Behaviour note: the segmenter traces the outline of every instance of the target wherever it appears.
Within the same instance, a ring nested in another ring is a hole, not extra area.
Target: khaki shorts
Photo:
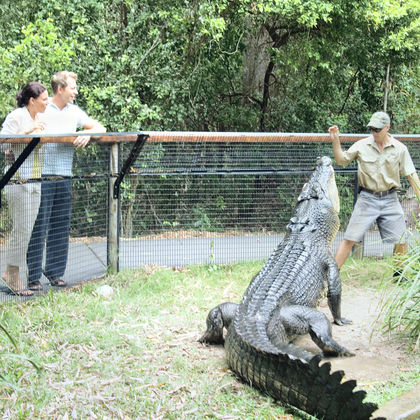
[[[376,220],[381,237],[384,242],[391,243],[403,242],[402,237],[406,230],[405,217],[400,203],[396,191],[384,197],[377,197],[363,190],[359,195],[345,233],[343,238],[350,241],[359,242],[363,240],[363,236]]]

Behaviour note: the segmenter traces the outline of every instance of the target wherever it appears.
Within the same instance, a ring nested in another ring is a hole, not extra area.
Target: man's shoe
[[[64,280],[59,277],[50,277],[48,278],[51,285],[51,286],[58,287],[66,287],[67,285],[67,284]]]
[[[59,277],[51,276],[47,275],[44,269],[43,268],[42,272],[44,276],[48,279],[51,285],[51,286],[58,287],[66,287],[67,285],[67,284],[63,279]]]

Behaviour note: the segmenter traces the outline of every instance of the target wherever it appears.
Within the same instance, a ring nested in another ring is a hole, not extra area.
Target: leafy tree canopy
[[[31,78],[48,83],[51,73],[66,68],[78,73],[80,88],[79,103],[112,130],[126,131],[138,129],[260,131],[325,131],[329,123],[338,122],[345,131],[362,131],[368,114],[383,107],[385,73],[389,64],[391,77],[388,109],[394,117],[395,129],[412,131],[418,128],[415,116],[419,111],[419,81],[418,64],[420,48],[420,3],[416,0],[364,0],[356,2],[349,0],[202,0],[146,1],[122,0],[41,0],[37,2],[26,0],[4,0],[0,6],[0,44],[2,80],[2,95],[0,99],[0,115],[4,115],[12,108],[15,91]]]

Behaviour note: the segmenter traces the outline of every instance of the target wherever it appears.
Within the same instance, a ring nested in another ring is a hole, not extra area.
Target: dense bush
[[[325,131],[331,122],[339,122],[344,130],[359,132],[364,129],[367,114],[382,107],[386,69],[390,64],[391,76],[389,87],[388,108],[395,118],[396,130],[411,131],[419,126],[415,118],[419,95],[418,88],[419,27],[420,5],[416,0],[362,2],[327,0],[316,2],[307,0],[267,1],[238,0],[234,2],[204,0],[199,2],[186,1],[76,0],[41,0],[37,2],[26,0],[4,0],[0,6],[0,27],[1,79],[0,115],[5,115],[11,109],[15,92],[27,79],[38,79],[48,84],[51,73],[66,67],[80,75],[80,91],[79,102],[113,131],[126,131],[139,129],[243,131],[287,131],[298,132]]]
[[[394,271],[400,273],[399,277],[394,277],[392,281],[397,282],[386,294],[380,311],[384,313],[384,319],[382,324],[382,328],[389,332],[395,331],[408,338],[412,349],[416,351],[420,345],[420,319],[419,315],[420,301],[420,220],[416,220],[416,230],[410,234],[413,245],[409,254],[401,256],[394,263],[392,267]],[[417,196],[418,200],[420,204],[420,196]]]
[[[14,94],[27,80],[36,79],[48,85],[52,73],[66,68],[79,74],[79,104],[113,131],[152,130],[324,132],[331,123],[339,123],[342,131],[363,132],[368,114],[383,107],[386,71],[389,65],[391,78],[388,87],[388,108],[394,119],[394,131],[412,132],[418,128],[419,78],[418,62],[420,47],[418,42],[420,6],[416,0],[356,2],[349,0],[326,0],[315,2],[307,0],[265,1],[240,0],[233,2],[222,0],[187,1],[77,0],[42,0],[35,2],[27,0],[3,0],[0,5],[0,92],[0,119],[14,107]],[[198,181],[168,179],[164,183],[182,183],[192,189],[188,192],[195,214],[191,216],[191,224],[222,227],[221,215],[226,212],[225,194],[234,195],[235,191],[217,191],[203,203],[199,194],[203,191]],[[79,151],[74,167],[75,174],[102,173],[107,170],[105,161],[98,158],[98,148],[90,147],[85,151]],[[78,183],[75,189],[75,198],[82,197],[95,188],[103,195],[95,200],[102,203],[108,189],[89,183]],[[97,212],[91,199],[80,212],[85,214],[87,224]],[[138,197],[142,182],[133,187],[125,186],[122,193],[129,197]],[[180,209],[159,222],[178,223]],[[211,147],[202,152],[206,160],[213,160],[218,154]],[[126,231],[130,231],[129,220],[134,211],[127,202]],[[262,225],[276,230],[282,223],[265,220]],[[273,185],[280,200],[287,201],[280,187]],[[251,195],[243,204],[251,213],[253,201]],[[270,204],[274,197],[266,197],[259,205]],[[238,217],[245,212],[239,208],[230,210]],[[343,193],[347,200],[352,194],[345,188]],[[77,222],[75,232],[84,225]]]

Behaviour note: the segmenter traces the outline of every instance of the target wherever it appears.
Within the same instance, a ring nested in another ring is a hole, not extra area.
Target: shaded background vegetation
[[[343,131],[363,132],[367,115],[383,106],[386,71],[390,65],[388,109],[394,118],[394,130],[401,132],[417,132],[419,127],[419,26],[420,6],[417,0],[396,1],[307,0],[241,0],[163,1],[105,0],[41,0],[37,2],[26,0],[4,0],[0,6],[0,29],[1,83],[0,116],[4,116],[14,105],[13,96],[25,80],[39,79],[48,85],[51,73],[67,67],[80,75],[79,103],[103,122],[110,131],[149,130],[183,130],[324,132],[330,123],[338,121]]]
[[[74,70],[79,76],[78,103],[111,131],[153,130],[325,132],[330,124],[338,123],[342,132],[364,132],[368,115],[384,106],[385,84],[388,92],[387,108],[393,119],[393,132],[419,133],[420,75],[419,65],[420,3],[416,0],[364,0],[355,3],[351,0],[201,0],[146,1],[122,0],[39,0],[3,0],[0,5],[0,120],[15,107],[15,93],[28,80],[38,79],[48,86],[51,74],[62,69]],[[260,207],[273,207],[276,200],[285,216],[289,218],[290,194],[287,198],[278,183],[257,203],[255,193],[277,182],[253,176],[240,181],[250,192],[238,208],[226,207],[225,197],[235,195],[237,187],[233,178],[222,185],[215,176],[205,182],[214,184],[214,194],[203,197],[203,179],[187,175],[168,179],[160,178],[161,195],[153,204],[146,200],[148,192],[157,188],[146,180],[134,180],[123,185],[123,197],[127,199],[123,205],[123,231],[129,233],[133,227],[130,219],[142,220],[137,229],[153,231],[166,225],[173,227],[184,218],[188,227],[213,228],[230,226],[226,216],[239,217],[236,226],[246,227],[240,217],[248,212],[261,214]],[[73,234],[86,232],[91,218],[102,217],[107,188],[104,182],[74,183],[75,203],[92,193],[94,198],[80,201],[84,222],[78,218],[73,224]],[[76,154],[75,174],[95,173],[100,175],[107,171],[107,159],[100,147],[91,147]],[[208,165],[221,153],[217,146],[209,146],[200,151],[203,165]],[[162,163],[162,150],[155,150],[143,156],[143,169],[157,160]],[[159,220],[153,211],[178,199],[170,215]],[[276,229],[285,224],[283,220],[261,221],[261,228]],[[344,220],[352,203],[351,190],[341,191],[348,199]],[[260,155],[263,168],[272,157]],[[249,156],[259,152],[252,145],[246,152]],[[390,76],[386,85],[386,77],[388,68]],[[302,151],[303,145],[292,145]],[[174,152],[170,156],[183,156]]]

